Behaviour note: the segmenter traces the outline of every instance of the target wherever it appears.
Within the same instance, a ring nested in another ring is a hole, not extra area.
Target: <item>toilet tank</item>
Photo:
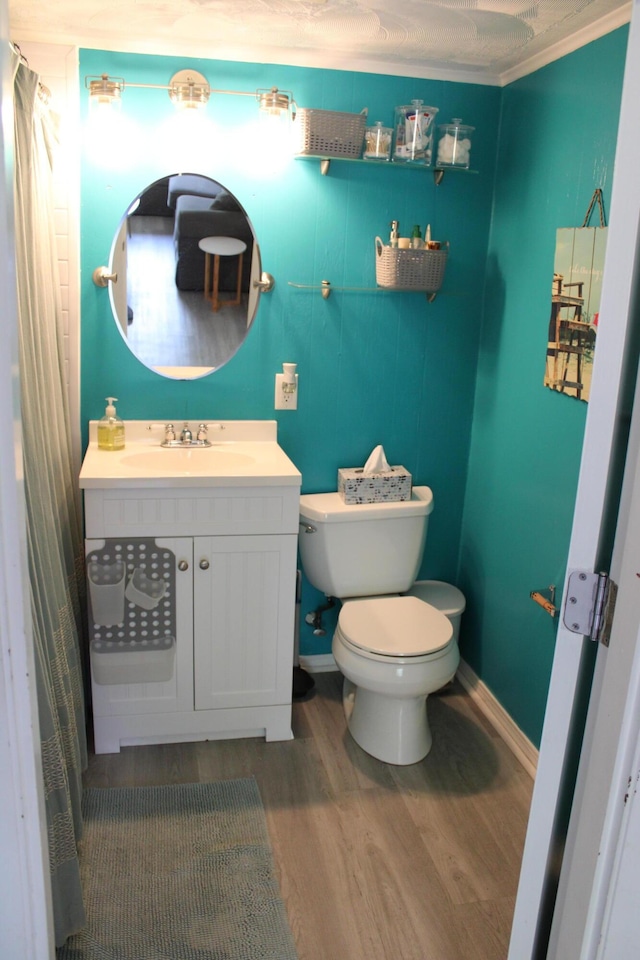
[[[346,504],[338,492],[306,495],[300,497],[300,527],[299,545],[303,569],[310,583],[327,595],[339,598],[356,597],[405,592],[415,580],[423,556],[429,515],[433,509],[433,494],[428,486],[415,486],[410,500],[405,501],[365,504]]]

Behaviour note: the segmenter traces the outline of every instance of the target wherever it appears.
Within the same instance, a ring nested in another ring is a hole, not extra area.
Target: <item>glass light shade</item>
[[[88,78],[88,83],[90,99],[90,112],[100,114],[107,111],[120,110],[122,99],[122,90],[124,86],[124,80],[121,78],[113,78],[105,74],[98,78]]]
[[[210,87],[204,76],[194,71],[183,70],[177,73],[171,78],[169,89],[169,96],[172,102],[180,109],[198,109],[208,102],[210,95]]]
[[[260,111],[271,116],[280,116],[284,114],[288,116],[291,105],[290,97],[288,92],[279,91],[277,87],[273,87],[269,90],[259,90],[255,93],[258,100]]]

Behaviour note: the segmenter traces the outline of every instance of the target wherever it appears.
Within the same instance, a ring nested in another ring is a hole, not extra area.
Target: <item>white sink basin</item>
[[[183,471],[201,476],[210,472],[240,467],[245,468],[256,462],[256,457],[248,453],[241,453],[231,448],[232,444],[225,446],[221,444],[216,446],[196,448],[154,448],[136,452],[125,453],[120,456],[120,462],[127,468],[138,469],[145,472],[154,471]]]
[[[126,446],[120,451],[99,450],[97,444],[97,421],[91,421],[89,443],[80,474],[80,488],[131,487],[183,487],[300,485],[300,473],[277,443],[277,425],[275,421],[222,421],[210,436],[212,445],[208,447],[161,447],[164,430],[146,421],[125,421]]]

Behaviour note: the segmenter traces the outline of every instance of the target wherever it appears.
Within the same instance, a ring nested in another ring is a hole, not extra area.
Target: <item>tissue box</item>
[[[410,499],[412,490],[412,476],[402,465],[392,466],[388,471],[383,471],[367,476],[363,475],[363,468],[339,468],[338,473],[338,492],[347,504],[363,504],[368,503],[402,501]]]

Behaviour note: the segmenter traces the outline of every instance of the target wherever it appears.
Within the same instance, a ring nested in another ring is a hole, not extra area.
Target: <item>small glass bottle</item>
[[[411,238],[411,247],[414,249],[421,249],[424,245],[421,234],[420,226],[417,223],[413,228]]]
[[[390,225],[391,227],[390,239],[389,243],[392,248],[398,248],[399,225],[399,221],[395,220],[392,220]]]

